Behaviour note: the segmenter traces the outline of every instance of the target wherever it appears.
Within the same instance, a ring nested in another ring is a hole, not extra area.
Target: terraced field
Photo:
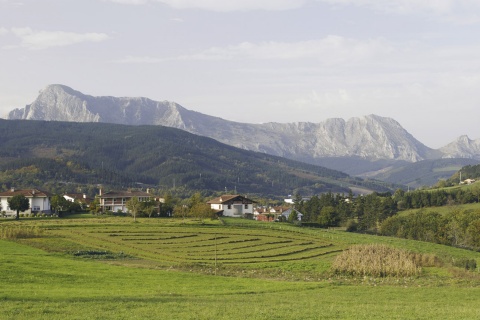
[[[230,265],[244,265],[274,263],[293,261],[311,261],[340,251],[344,248],[334,244],[326,238],[297,232],[288,232],[273,228],[248,228],[234,227],[226,228],[222,226],[208,225],[185,225],[177,224],[164,226],[158,223],[140,223],[134,226],[98,223],[85,228],[66,226],[46,226],[46,232],[53,237],[66,239],[90,248],[112,252],[121,252],[133,257],[155,261],[167,265],[188,265],[197,264],[210,265],[221,264],[225,266]]]

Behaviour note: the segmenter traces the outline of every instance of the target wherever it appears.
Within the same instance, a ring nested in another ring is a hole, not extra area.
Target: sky
[[[464,134],[473,139],[480,139],[480,0],[0,0],[0,116],[4,116],[11,110],[32,103],[40,91],[50,84],[63,84],[90,96],[146,97],[160,101],[174,101],[188,109],[233,121],[252,123],[281,122],[321,122],[329,118],[349,118],[373,114],[393,118],[418,140],[431,148],[440,148]]]

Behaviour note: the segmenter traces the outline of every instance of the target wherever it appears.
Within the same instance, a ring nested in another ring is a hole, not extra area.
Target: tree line
[[[307,226],[328,227],[346,227],[347,231],[369,232],[384,235],[438,243],[471,249],[480,250],[480,210],[461,210],[454,205],[480,202],[480,185],[469,188],[437,190],[417,190],[409,192],[398,190],[394,193],[373,193],[368,195],[355,197],[351,193],[347,195],[328,193],[313,197],[303,202],[301,197],[298,193],[295,197],[295,208],[303,214],[302,224]],[[445,215],[435,212],[428,212],[423,208],[451,205],[451,211]],[[404,209],[419,209],[408,214],[397,214]]]

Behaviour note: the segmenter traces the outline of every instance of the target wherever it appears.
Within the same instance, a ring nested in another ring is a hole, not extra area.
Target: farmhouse
[[[292,212],[296,212],[297,216],[297,220],[300,221],[302,220],[303,214],[297,210],[293,208],[286,209],[288,210],[283,211],[281,215],[283,216],[285,220],[288,220],[290,215]]]
[[[89,205],[93,200],[92,198],[88,197],[87,196],[85,193],[68,193],[63,195],[63,198],[67,200],[67,201],[80,203],[80,204],[88,207]]]
[[[240,195],[223,195],[207,202],[213,210],[217,211],[217,214],[230,217],[241,217],[251,219],[253,219],[253,205],[254,201]]]
[[[30,209],[25,212],[35,214],[40,213],[44,213],[51,214],[51,209],[50,200],[51,194],[46,192],[35,189],[16,190],[12,187],[10,191],[0,193],[0,211],[7,216],[11,216],[16,215],[16,211],[10,209],[8,205],[8,200],[14,196],[18,195],[22,195],[26,197],[29,201],[29,205]]]
[[[103,194],[101,189],[98,197],[99,201],[99,205],[102,212],[109,211],[115,212],[119,211],[124,212],[128,212],[126,205],[127,202],[134,197],[137,197],[140,202],[144,202],[154,198],[150,193],[141,191],[131,191],[133,190],[125,191],[117,191],[107,192]]]
[[[469,185],[470,184],[475,183],[475,179],[466,179],[463,181],[459,183],[461,184],[465,184]]]

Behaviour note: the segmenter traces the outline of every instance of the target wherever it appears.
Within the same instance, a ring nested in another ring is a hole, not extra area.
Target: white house
[[[461,184],[465,184],[469,185],[470,184],[475,183],[475,179],[466,179],[463,181],[459,183]]]
[[[293,208],[291,208],[284,211],[283,211],[281,215],[287,220],[292,212],[296,212],[297,214],[297,220],[300,221],[302,220],[303,214],[297,210]]]
[[[24,212],[27,213],[51,213],[51,209],[50,200],[51,194],[37,189],[33,189],[15,190],[13,187],[10,191],[2,192],[0,194],[0,211],[5,213],[6,216],[11,216],[16,215],[16,210],[11,210],[8,204],[8,199],[14,196],[18,195],[22,195],[26,197],[29,201],[29,207],[31,208]]]
[[[107,192],[103,194],[101,189],[100,191],[99,200],[99,204],[102,212],[109,211],[115,212],[119,211],[124,212],[128,212],[126,204],[132,197],[137,197],[140,202],[144,202],[154,198],[151,193],[140,191],[118,191]]]
[[[229,217],[241,217],[246,218],[253,219],[253,211],[254,213],[253,205],[254,201],[240,195],[223,195],[207,202],[211,207],[214,210],[219,214]]]

